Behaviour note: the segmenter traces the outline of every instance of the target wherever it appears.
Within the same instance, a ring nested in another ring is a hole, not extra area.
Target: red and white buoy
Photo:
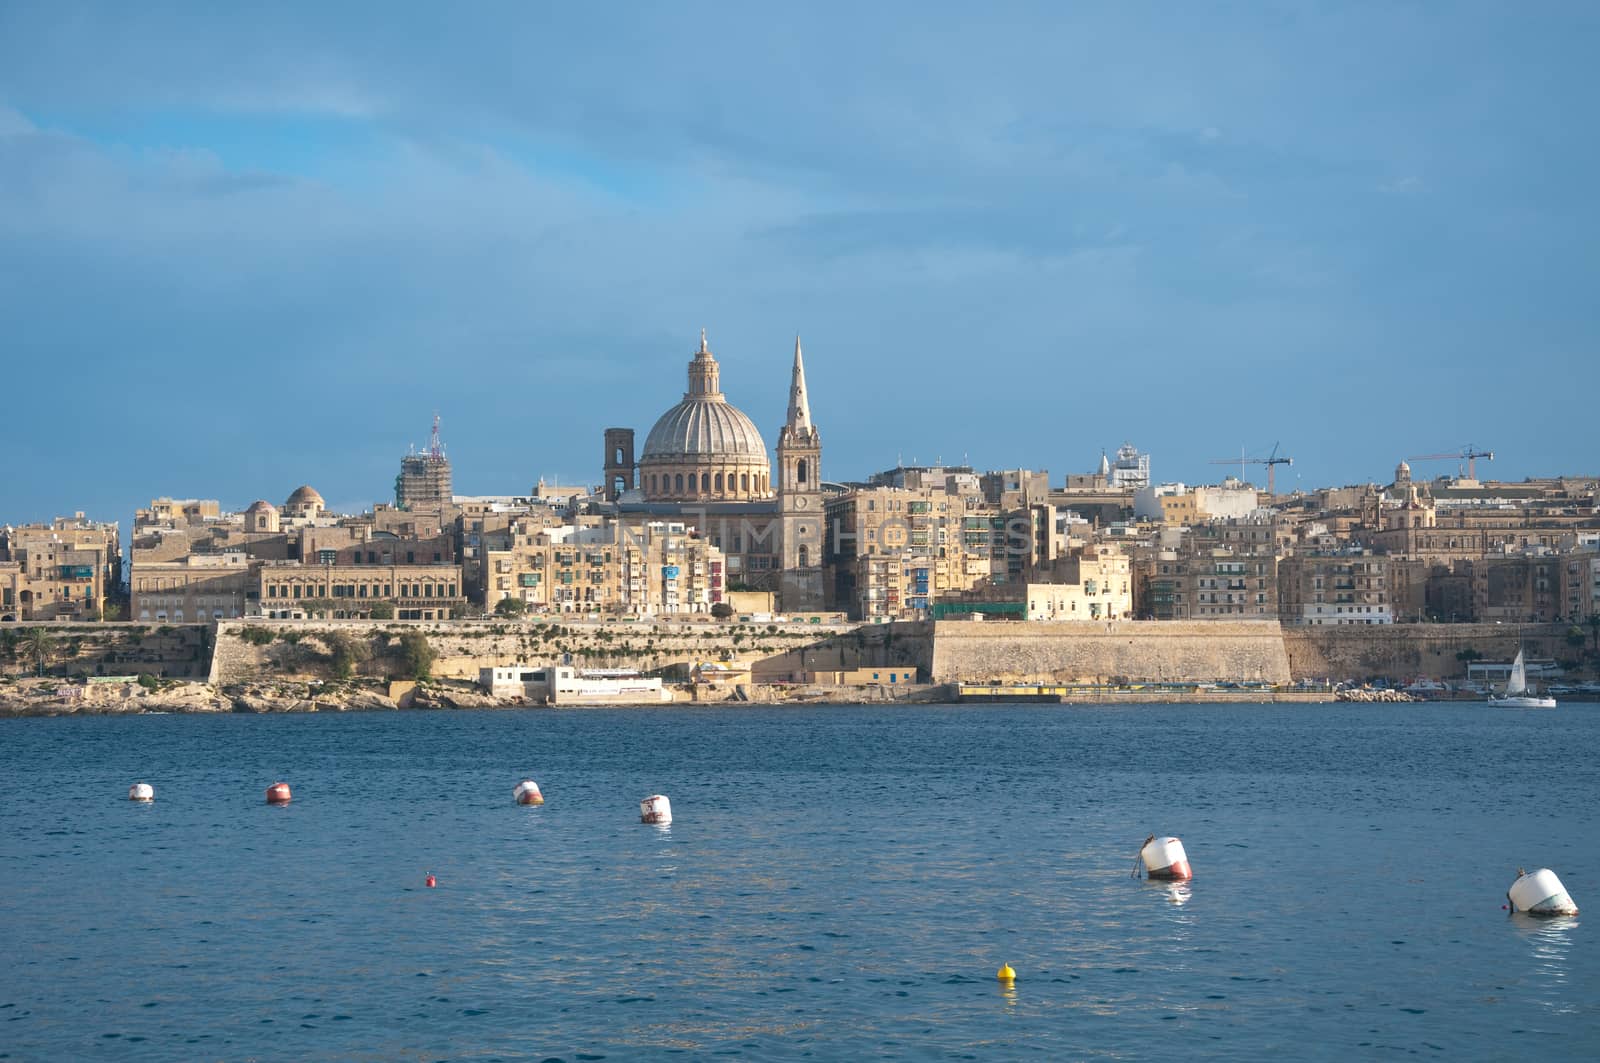
[[[545,802],[537,783],[530,779],[525,779],[514,788],[514,801],[520,805],[541,805]]]
[[[657,794],[648,797],[640,802],[641,822],[652,824],[669,824],[672,820],[670,800],[665,796]]]
[[[266,800],[268,804],[288,804],[291,800],[291,790],[287,783],[277,782],[266,789]]]
[[[1507,894],[1512,910],[1536,915],[1573,916],[1578,915],[1578,908],[1556,874],[1549,869],[1543,868],[1528,873],[1519,867],[1518,877],[1510,887]]]
[[[1182,843],[1178,838],[1151,835],[1140,849],[1139,858],[1149,878],[1181,881],[1192,878],[1192,870]]]
[[[128,800],[138,802],[151,802],[154,798],[154,791],[152,786],[143,782],[131,785],[128,795]]]

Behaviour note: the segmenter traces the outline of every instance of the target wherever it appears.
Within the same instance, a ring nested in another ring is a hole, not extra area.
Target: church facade
[[[787,415],[778,435],[776,477],[761,433],[749,416],[728,401],[721,389],[720,370],[702,331],[700,345],[688,364],[688,387],[681,401],[658,418],[636,458],[633,429],[605,429],[605,499],[625,524],[643,524],[654,520],[677,519],[691,525],[723,552],[726,564],[725,583],[730,589],[772,590],[778,593],[778,608],[786,613],[824,609],[822,562],[824,529],[820,434],[812,421],[800,342],[796,340]]]

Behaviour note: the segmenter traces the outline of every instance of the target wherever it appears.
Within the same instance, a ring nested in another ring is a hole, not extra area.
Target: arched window
[[[740,473],[741,491],[744,492],[748,492],[750,488],[749,480],[750,478],[748,473]]]
[[[684,490],[684,478],[682,473],[677,473],[675,479],[676,487],[675,489],[677,494],[682,494]]]
[[[701,473],[701,485],[700,489],[702,493],[708,493],[710,490],[710,473]]]
[[[624,464],[624,455],[623,448],[619,446],[615,451],[613,464],[621,466],[620,465]]]
[[[803,568],[809,566],[809,551],[807,546],[801,545],[798,549],[798,565]]]
[[[723,491],[723,473],[719,472],[714,476],[714,489],[719,493]]]
[[[808,482],[807,461],[801,458],[796,465],[796,479],[798,484],[804,484]]]

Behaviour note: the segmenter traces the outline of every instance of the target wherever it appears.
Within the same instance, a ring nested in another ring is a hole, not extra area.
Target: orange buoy
[[[291,800],[291,790],[287,783],[277,782],[267,788],[266,795],[267,804],[288,804]]]
[[[530,779],[525,779],[518,784],[514,790],[514,799],[518,805],[541,805],[545,802],[537,783]]]
[[[436,885],[436,877],[431,873],[426,876],[425,882],[426,888],[434,888]]]

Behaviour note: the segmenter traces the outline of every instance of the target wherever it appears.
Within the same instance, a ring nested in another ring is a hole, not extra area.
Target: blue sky
[[[124,522],[152,495],[281,500],[302,481],[351,509],[389,498],[399,458],[439,411],[459,493],[522,493],[538,478],[599,483],[604,426],[648,427],[682,393],[686,361],[706,326],[730,396],[774,439],[784,411],[792,336],[802,334],[828,478],[856,478],[901,459],[1084,472],[1125,438],[1152,452],[1157,478],[1208,481],[1228,472],[1206,460],[1280,446],[1297,460],[1279,486],[1386,481],[1399,457],[1481,444],[1498,454],[1488,472],[1506,478],[1597,471],[1599,169],[1592,56],[1600,53],[1600,7],[1293,2],[1183,5],[586,5],[89,5],[0,5],[0,338],[10,459],[0,467],[0,520],[34,520],[77,509]]]

